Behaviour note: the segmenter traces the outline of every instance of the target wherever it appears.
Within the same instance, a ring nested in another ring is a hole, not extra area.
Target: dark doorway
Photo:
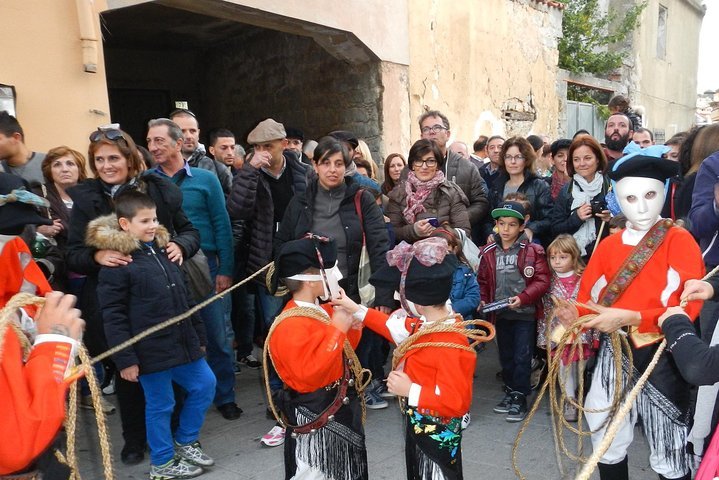
[[[259,16],[247,13],[247,8],[230,2],[177,2],[177,9],[172,0],[162,0],[104,12],[102,16],[106,72],[113,121],[121,123],[143,146],[147,119],[168,115],[177,102],[182,102],[197,115],[203,144],[207,142],[206,134],[214,128],[223,127],[235,132],[238,143],[245,144],[246,134],[261,120],[270,117],[290,127],[302,129],[307,138],[317,138],[332,130],[346,129],[367,140],[372,150],[377,151],[380,136],[381,92],[379,60],[371,57],[351,63],[328,51],[307,33],[311,26],[289,18],[281,31],[254,25]],[[202,9],[202,13],[187,11],[189,7]]]
[[[140,145],[145,145],[145,139],[147,128],[147,122],[153,118],[158,117],[158,112],[166,112],[172,109],[169,92],[164,90],[124,89],[119,88],[115,89],[109,89],[110,108],[112,121],[120,124],[122,129],[128,133]]]

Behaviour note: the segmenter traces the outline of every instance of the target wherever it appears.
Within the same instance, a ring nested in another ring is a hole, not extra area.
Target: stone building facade
[[[288,2],[284,0],[65,0],[3,0],[0,40],[5,47],[0,54],[0,84],[14,85],[17,96],[17,114],[26,131],[29,146],[42,151],[64,143],[85,152],[88,134],[99,125],[119,121],[142,145],[146,120],[165,115],[180,101],[198,114],[204,132],[219,126],[231,128],[241,141],[256,122],[268,116],[305,130],[310,138],[338,128],[350,129],[368,141],[377,162],[392,152],[406,152],[419,135],[416,119],[426,108],[444,111],[452,122],[453,138],[470,142],[480,134],[557,134],[561,101],[557,92],[557,39],[561,32],[561,4],[550,0],[364,0]]]

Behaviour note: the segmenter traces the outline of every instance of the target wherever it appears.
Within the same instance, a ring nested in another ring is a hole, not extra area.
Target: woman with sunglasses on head
[[[132,138],[121,130],[113,128],[101,128],[91,134],[88,156],[90,168],[95,177],[84,181],[67,191],[74,202],[71,215],[66,256],[68,270],[88,276],[79,297],[79,306],[87,323],[84,339],[91,355],[96,355],[107,349],[101,314],[96,293],[98,275],[101,267],[114,267],[126,265],[133,260],[130,256],[111,250],[99,250],[85,244],[87,224],[98,217],[113,213],[114,197],[125,191],[135,189],[148,194],[156,204],[158,221],[170,232],[171,240],[166,249],[169,259],[179,264],[196,253],[200,244],[199,234],[187,218],[182,209],[182,196],[178,187],[160,176],[145,174],[145,164]],[[139,384],[123,380],[117,375],[115,379],[125,443],[121,456],[123,463],[136,464],[144,458],[145,442],[144,397]]]
[[[531,206],[530,220],[526,225],[524,230],[530,240],[536,243],[548,243],[550,232],[551,199],[549,186],[546,181],[536,175],[533,170],[533,165],[536,158],[536,154],[530,143],[523,137],[516,136],[508,139],[503,143],[499,158],[499,172],[490,189],[490,204],[492,209],[500,207],[503,200],[510,193],[523,193],[529,201]]]
[[[394,229],[397,241],[404,241],[411,243],[430,236],[435,229],[446,222],[453,228],[463,228],[469,236],[471,230],[467,208],[469,202],[460,188],[455,183],[448,181],[442,171],[445,158],[434,141],[423,139],[416,142],[409,151],[408,162],[410,170],[405,180],[401,180],[388,195],[389,199],[386,212]]]

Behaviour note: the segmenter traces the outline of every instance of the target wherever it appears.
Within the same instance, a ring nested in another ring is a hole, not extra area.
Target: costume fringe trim
[[[327,479],[336,480],[354,480],[367,478],[367,456],[363,435],[357,433],[345,425],[335,421],[331,421],[314,433],[298,435],[296,439],[296,455],[298,459],[323,473]],[[304,407],[299,406],[295,411],[298,424],[303,424],[314,420],[316,414]]]
[[[665,458],[674,470],[681,471],[689,471],[691,462],[685,447],[689,430],[688,423],[688,412],[682,412],[663,394],[648,381],[637,397],[635,407],[639,416],[642,430],[649,444],[655,447],[655,454],[661,458]],[[602,385],[609,399],[614,383],[613,349],[611,343],[604,342],[605,352],[601,353],[598,360],[601,364]],[[622,354],[622,368],[623,376],[622,380],[623,398],[627,391],[639,378],[642,373],[632,366],[631,385],[628,384],[630,364],[625,354]]]

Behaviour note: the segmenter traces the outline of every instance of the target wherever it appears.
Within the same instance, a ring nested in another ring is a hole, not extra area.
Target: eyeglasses
[[[89,138],[90,142],[94,143],[99,141],[103,136],[107,139],[111,141],[126,140],[122,131],[114,128],[108,128],[98,127],[98,129],[90,134]]]
[[[424,165],[424,166],[429,167],[433,167],[437,166],[438,163],[436,159],[432,158],[431,159],[421,160],[416,160],[412,162],[412,166],[415,167],[420,167]]]
[[[520,162],[525,160],[524,156],[520,154],[521,155],[514,155],[516,156],[509,155],[505,155],[504,157],[504,161],[507,162],[512,162],[512,161],[516,162]]]
[[[432,127],[427,126],[421,128],[421,133],[425,134],[430,132],[430,131],[434,133],[439,133],[443,130],[448,130],[448,128],[442,125],[436,124],[438,125],[430,126]]]

